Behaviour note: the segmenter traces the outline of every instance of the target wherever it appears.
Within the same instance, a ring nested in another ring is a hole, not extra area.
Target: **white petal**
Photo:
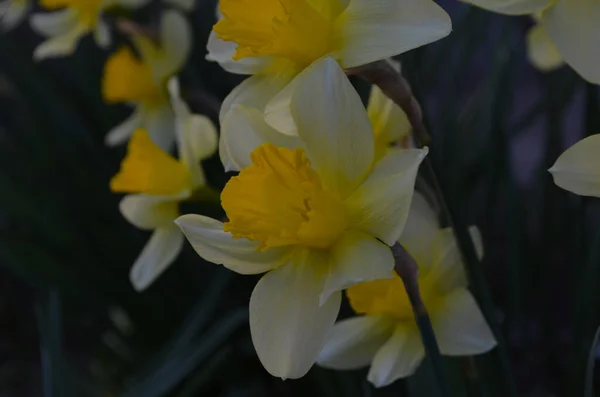
[[[580,195],[600,197],[600,133],[586,138],[578,142],[562,153],[553,166],[549,171],[553,174],[555,184],[564,189]]]
[[[320,303],[325,302],[332,293],[345,289],[357,283],[381,279],[393,278],[394,259],[390,248],[373,237],[357,231],[351,230],[345,233],[335,244],[331,249],[331,262],[324,289],[320,297]]]
[[[369,372],[367,378],[375,387],[381,387],[386,386],[392,383],[396,380],[406,377],[414,373],[416,369],[423,359],[425,354],[416,324],[408,326],[401,326],[397,327],[392,336],[379,350],[376,354],[373,361]]]
[[[231,92],[224,100],[221,107],[219,118],[222,124],[225,116],[235,105],[240,104],[249,108],[254,108],[263,111],[268,102],[292,80],[295,74],[289,73],[278,73],[260,74],[249,77],[231,91]]]
[[[373,126],[374,132],[381,142],[388,144],[406,139],[410,134],[412,128],[405,112],[394,102],[390,98],[386,96],[380,88],[374,85],[371,90],[367,109],[369,118]]]
[[[548,35],[543,25],[538,24],[530,29],[527,35],[527,52],[530,62],[537,68],[542,71],[551,71],[563,65],[564,61],[558,50]]]
[[[171,225],[179,215],[177,199],[146,195],[142,194],[127,195],[120,201],[119,208],[122,214],[127,220],[138,228],[147,230],[157,228],[161,226]]]
[[[163,13],[161,18],[160,35],[160,42],[163,50],[161,58],[155,67],[157,76],[168,77],[179,71],[184,65],[190,52],[192,44],[192,34],[191,27],[186,18],[180,13],[174,10],[168,10]]]
[[[374,138],[371,126],[360,98],[337,62],[330,58],[323,58],[316,61],[296,77],[290,105],[291,113],[298,128],[298,135],[304,143],[313,168],[318,172],[325,188],[343,198],[353,191],[364,178],[372,164],[374,156]]]
[[[7,31],[17,26],[26,16],[28,11],[29,11],[30,5],[27,1],[22,2],[7,0],[9,1],[0,3],[0,26],[3,31]]]
[[[175,222],[181,229],[194,249],[202,258],[213,263],[220,264],[233,271],[240,274],[259,274],[277,267],[289,259],[289,251],[285,248],[270,248],[264,251],[257,251],[258,243],[242,238],[234,239],[230,233],[223,231],[223,224],[214,219],[199,215],[190,214],[179,217]]]
[[[178,7],[185,11],[192,11],[194,8],[195,4],[195,0],[165,0],[165,3],[167,3],[176,7]]]
[[[413,196],[408,217],[401,235],[399,241],[415,259],[420,267],[430,266],[433,262],[432,253],[432,249],[433,241],[436,237],[440,229],[437,215],[425,197],[416,191]]]
[[[598,51],[598,37],[600,37],[600,4],[595,0],[562,0],[556,2],[553,6],[543,13],[541,21],[547,32],[565,61],[587,80],[596,84],[600,84],[600,51]]]
[[[329,332],[324,346],[319,355],[317,362],[322,367],[340,370],[347,370],[358,369],[369,365],[373,359],[376,353],[392,335],[394,329],[391,322],[381,317],[371,316],[360,316],[347,319],[337,322]]]
[[[184,238],[181,231],[173,224],[168,226],[159,228],[155,230],[150,239],[135,262],[130,273],[130,280],[137,291],[141,291],[145,289],[174,262],[183,247]]]
[[[449,34],[451,30],[451,19],[445,11],[431,0],[351,0],[345,11],[340,15],[339,29],[337,33],[341,47],[337,51],[342,67],[347,68],[358,66],[397,55],[437,40]]]
[[[94,38],[97,45],[102,48],[107,48],[111,43],[111,33],[110,29],[106,23],[101,20],[99,20],[97,24],[96,28],[94,32]]]
[[[438,308],[431,315],[435,334],[442,354],[451,356],[480,354],[488,351],[495,347],[496,341],[477,304],[471,294],[465,289],[458,289],[451,294],[443,298]]]
[[[461,0],[463,1],[488,10],[504,14],[515,15],[523,15],[532,14],[540,11],[548,7],[555,0]]]
[[[66,56],[72,54],[76,49],[79,41],[81,37],[89,33],[89,29],[86,25],[78,24],[67,32],[65,33],[48,39],[35,48],[33,55],[33,59],[37,61],[48,58],[55,57]]]
[[[165,103],[165,105],[158,107],[146,109],[143,113],[142,123],[142,127],[147,130],[154,143],[165,151],[169,151],[172,149],[175,139],[175,116],[169,104]]]
[[[236,105],[225,117],[222,123],[221,138],[219,144],[220,157],[226,171],[239,171],[247,166],[251,164],[250,153],[256,148],[262,144],[269,142],[281,147],[286,147],[291,149],[295,147],[302,147],[302,143],[299,138],[284,135],[275,130],[265,123],[263,113],[256,109],[248,108],[241,105]]]
[[[304,376],[315,362],[322,347],[328,332],[335,322],[341,304],[341,293],[335,293],[323,305],[319,305],[319,295],[323,287],[325,275],[322,268],[327,265],[327,258],[321,258],[316,251],[299,250],[290,263],[268,273],[256,285],[250,300],[250,327],[252,339],[259,358],[266,370],[274,376],[295,379]]]
[[[205,179],[203,170],[200,161],[209,157],[215,152],[218,142],[218,137],[215,126],[210,119],[202,115],[195,114],[188,117],[187,120],[179,120],[178,135],[180,137],[179,154],[181,161],[186,164],[191,173],[192,181],[192,185],[195,187],[201,186],[205,184]]]
[[[356,223],[356,228],[376,237],[391,246],[398,240],[403,230],[409,211],[414,190],[414,185],[419,165],[427,153],[427,148],[423,149],[389,150],[385,157],[378,162],[367,178],[352,194],[346,201],[348,207]]]
[[[48,37],[50,37],[64,34],[75,27],[77,25],[78,17],[77,13],[72,9],[66,9],[49,13],[44,13],[42,14],[38,13],[31,15],[30,24],[33,30],[39,34]]]
[[[273,61],[271,57],[247,57],[236,61],[232,59],[237,47],[237,43],[233,42],[225,41],[217,37],[215,32],[211,31],[208,40],[207,47],[208,53],[205,58],[210,61],[215,61],[219,63],[222,68],[231,73],[240,74],[246,74],[250,75],[258,73],[266,69]]]
[[[128,140],[135,130],[141,126],[145,111],[142,106],[137,106],[129,117],[109,131],[105,137],[105,144],[110,147],[113,147],[124,143]]]

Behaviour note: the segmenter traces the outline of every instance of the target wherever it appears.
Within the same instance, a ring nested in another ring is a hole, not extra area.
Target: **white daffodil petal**
[[[172,107],[176,117],[180,120],[184,120],[191,116],[192,114],[186,102],[181,98],[179,81],[177,77],[173,75],[168,81],[167,86]]]
[[[218,144],[218,137],[216,129],[211,120],[204,116],[200,115],[191,115],[185,120],[177,122],[183,124],[178,126],[178,136],[180,136],[179,153],[180,159],[188,168],[191,174],[192,186],[195,187],[203,186],[205,182],[204,172],[200,161],[210,157],[216,149]]]
[[[217,37],[215,32],[211,31],[208,40],[207,47],[208,53],[206,56],[206,60],[218,62],[222,68],[231,73],[240,74],[246,74],[250,75],[258,73],[266,69],[273,61],[271,57],[247,57],[236,61],[232,59],[236,51],[237,43],[233,42],[225,41]]]
[[[135,130],[141,126],[144,117],[145,109],[141,106],[136,106],[136,107],[130,116],[122,122],[110,130],[105,137],[105,144],[110,147],[113,147],[124,143],[128,140]]]
[[[351,195],[346,202],[358,229],[374,236],[391,246],[398,240],[403,230],[409,211],[414,190],[414,185],[419,165],[427,153],[427,148],[423,149],[415,149],[399,150],[389,149],[385,157],[378,162],[368,177]]]
[[[452,228],[446,228],[435,233],[435,239],[431,242],[430,249],[434,256],[431,263],[433,267],[429,268],[425,267],[424,270],[431,270],[431,277],[434,277],[434,282],[438,290],[444,293],[448,293],[457,288],[462,288],[467,286],[468,282],[461,256]]]
[[[251,164],[250,154],[254,149],[263,144],[269,142],[281,147],[286,147],[291,149],[303,146],[299,138],[284,135],[275,130],[265,123],[263,113],[256,109],[251,108],[247,108],[241,105],[236,105],[225,117],[222,123],[222,130],[219,145],[220,157],[226,171],[238,171],[246,167]]]
[[[338,19],[338,31],[340,47],[337,51],[342,67],[347,68],[355,67],[397,55],[447,36],[451,30],[451,20],[447,13],[432,0],[376,0],[351,0],[348,6]]]
[[[30,7],[29,3],[26,1],[18,2],[20,1],[15,1],[7,0],[7,1],[0,3],[0,27],[3,31],[7,31],[15,27],[25,18]]]
[[[259,274],[275,268],[285,262],[289,256],[288,250],[284,248],[270,248],[264,251],[257,251],[258,243],[242,238],[234,239],[230,233],[223,231],[223,224],[217,220],[200,215],[188,214],[178,218],[175,222],[181,229],[194,249],[202,258],[213,263],[220,264],[233,271],[240,274]]]
[[[476,302],[470,293],[465,289],[458,289],[442,299],[439,307],[432,315],[432,323],[440,349],[442,354],[451,356],[481,354],[490,350],[495,347],[496,341]]]
[[[484,255],[484,251],[483,240],[480,232],[477,226],[470,226],[468,230],[474,245],[477,256],[479,260],[483,260],[482,259]]]
[[[328,332],[335,322],[341,304],[341,292],[333,294],[323,305],[319,305],[319,295],[323,287],[325,276],[323,268],[327,266],[327,257],[321,257],[317,251],[301,250],[296,252],[291,262],[266,274],[257,284],[250,299],[250,327],[252,340],[260,360],[267,371],[274,376],[295,379],[304,376],[315,362],[322,347]]]
[[[388,385],[399,379],[406,377],[414,373],[416,369],[423,359],[425,355],[424,350],[416,325],[412,326],[403,326],[397,327],[392,336],[377,352],[371,365],[367,378],[375,387],[383,387]]]
[[[558,50],[548,35],[543,25],[539,24],[531,28],[527,34],[527,52],[530,62],[538,69],[542,71],[551,71],[563,65],[564,61]]]
[[[119,206],[122,215],[132,224],[141,229],[148,230],[157,228],[163,226],[171,225],[179,215],[178,207],[176,198],[168,198],[139,194],[135,195],[127,195],[120,201]]]
[[[600,53],[597,39],[600,35],[600,4],[595,0],[562,0],[555,2],[553,6],[546,10],[542,15],[541,23],[556,46],[565,61],[583,77],[594,84],[600,84]]]
[[[316,61],[296,77],[296,87],[292,95],[290,106],[292,116],[298,128],[298,134],[304,143],[313,168],[320,174],[321,181],[327,190],[338,193],[341,198],[345,197],[357,187],[371,167],[374,156],[374,138],[371,126],[359,96],[336,61],[330,58],[323,58]]]
[[[77,24],[77,25],[65,33],[48,39],[35,48],[33,55],[34,60],[39,61],[47,58],[65,56],[72,54],[76,50],[78,43],[82,36],[89,33],[89,27],[83,24]]]
[[[427,201],[424,196],[416,191],[413,196],[407,220],[401,235],[399,241],[403,246],[415,259],[420,267],[425,267],[430,265],[433,261],[432,244],[439,231],[438,217],[432,207]]]
[[[180,70],[184,65],[190,52],[192,44],[192,34],[191,27],[186,18],[180,13],[174,10],[170,10],[164,12],[161,18],[160,39],[163,53],[155,67],[157,76],[167,77],[172,75]]]
[[[40,13],[33,14],[30,19],[30,25],[35,32],[46,37],[51,37],[64,34],[75,27],[77,25],[78,17],[77,13],[72,9],[66,9],[49,13],[38,14]]]
[[[324,288],[320,296],[320,303],[325,302],[331,294],[349,287],[357,283],[380,279],[393,278],[394,259],[390,248],[371,236],[355,230],[351,230],[344,233],[331,249],[331,257],[329,271]]]
[[[154,143],[165,151],[170,151],[172,148],[175,141],[175,116],[169,104],[166,103],[162,106],[147,109],[143,112],[142,125],[148,132]]]
[[[463,1],[482,8],[499,13],[513,15],[528,15],[543,10],[552,4],[553,0],[461,0]]]
[[[97,45],[101,48],[105,48],[109,46],[111,42],[111,32],[108,25],[101,20],[99,20],[97,24],[96,28],[94,32],[94,38]]]
[[[156,229],[136,260],[130,272],[130,280],[136,290],[141,291],[145,289],[173,263],[181,251],[184,242],[184,238],[181,232],[176,225],[172,224],[167,226],[161,227]]]
[[[380,88],[374,85],[372,87],[368,103],[367,112],[370,120],[373,126],[374,133],[377,141],[387,144],[394,143],[399,141],[401,142],[409,136],[412,128],[405,112],[400,107],[384,94]]]
[[[369,365],[377,352],[391,336],[394,330],[392,322],[381,317],[371,316],[360,316],[343,320],[336,323],[328,334],[325,344],[318,357],[317,364],[323,367],[339,370],[349,370],[358,369]]]
[[[222,124],[225,116],[235,105],[239,104],[249,108],[255,108],[262,112],[269,101],[293,79],[294,75],[291,71],[290,73],[260,74],[249,77],[231,91],[229,95],[224,100],[221,106],[219,118]]]
[[[559,156],[555,164],[549,170],[552,174],[555,184],[564,189],[580,195],[600,197],[600,155],[600,134],[590,136],[576,143]]]

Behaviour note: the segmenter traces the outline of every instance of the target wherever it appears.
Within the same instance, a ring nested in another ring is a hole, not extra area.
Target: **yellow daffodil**
[[[412,196],[417,169],[428,150],[392,150],[376,164],[374,135],[360,98],[335,60],[324,58],[314,63],[298,76],[300,83],[290,103],[291,113],[297,126],[297,136],[287,136],[267,125],[261,112],[238,105],[226,117],[229,137],[220,141],[221,150],[227,154],[230,168],[241,172],[228,182],[222,193],[221,200],[228,219],[225,223],[199,215],[183,215],[177,222],[195,250],[205,259],[241,274],[257,274],[267,272],[257,284],[250,299],[250,328],[253,342],[262,364],[272,375],[284,378],[303,377],[313,364],[321,348],[326,334],[335,321],[340,306],[342,289],[358,282],[392,276],[393,258],[388,244],[394,243],[402,231]]]
[[[272,97],[284,88],[300,72],[316,60],[325,57],[332,57],[344,68],[351,68],[393,56],[442,38],[451,31],[450,17],[431,0],[265,0],[220,0],[220,9],[223,16],[214,27],[209,38],[207,59],[219,62],[223,68],[233,73],[254,75],[235,88],[224,102],[221,111],[221,119],[236,103],[263,110]],[[267,121],[278,129],[290,120],[276,121],[272,115]]]
[[[185,103],[179,97],[177,83],[174,77],[169,84],[176,117],[175,125],[179,159],[175,159],[156,145],[145,130],[139,128],[133,135],[128,146],[128,152],[117,175],[110,182],[111,191],[122,193],[133,193],[124,197],[120,204],[120,210],[125,218],[140,229],[153,230],[152,236],[133,265],[130,275],[132,284],[138,291],[146,288],[174,261],[181,250],[184,238],[174,221],[180,214],[178,207],[179,202],[189,198],[195,190],[205,185],[205,177],[199,161],[211,156],[217,147],[217,136],[215,128],[209,119],[200,115],[192,114]]]
[[[597,44],[597,39],[600,35],[600,3],[595,0],[462,0],[489,10],[501,13],[514,15],[539,14],[539,22],[563,59],[584,78],[593,83],[600,84],[600,55]]]
[[[600,134],[590,136],[578,142],[561,154],[554,165],[549,170],[552,174],[555,183],[560,187],[579,195],[588,196],[600,197]]]
[[[5,0],[0,2],[0,29],[3,31],[7,31],[15,27],[26,17],[29,10],[31,6],[30,0]]]
[[[108,8],[113,6],[132,7],[139,7],[145,4],[150,0],[40,0],[40,5],[44,8],[54,12],[36,14],[32,16],[31,21],[32,28],[40,34],[49,38],[34,50],[34,59],[39,60],[51,57],[65,56],[74,52],[80,39],[84,36],[93,32],[97,45],[104,48],[110,45],[111,39],[109,28],[102,20],[102,13]]]
[[[132,36],[132,40],[139,53],[139,57],[128,47],[122,47],[109,57],[105,66],[102,84],[102,93],[106,103],[128,103],[135,107],[131,116],[111,130],[105,137],[106,145],[112,146],[124,143],[137,128],[145,128],[158,146],[166,150],[170,149],[174,140],[173,129],[174,116],[167,91],[167,80],[184,65],[191,47],[191,29],[185,18],[179,12],[167,11],[162,15],[160,27],[160,39],[158,44],[149,38],[138,34]]]
[[[425,355],[418,328],[401,279],[395,273],[393,279],[384,279],[353,285],[346,291],[351,306],[360,316],[340,321],[331,330],[317,362],[324,367],[345,370],[371,366],[368,375],[368,380],[377,387],[386,386],[398,379],[411,375],[416,369]],[[423,301],[428,309],[437,340],[442,354],[451,356],[472,355],[487,352],[495,346],[496,342],[476,302],[467,289],[467,283],[458,249],[451,229],[438,229],[435,215],[423,197],[415,193],[403,234],[399,240],[416,260],[419,267],[418,281]],[[476,228],[471,228],[472,235],[481,252],[481,246]]]

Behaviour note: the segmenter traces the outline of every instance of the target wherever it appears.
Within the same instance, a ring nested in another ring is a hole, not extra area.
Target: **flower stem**
[[[418,267],[415,260],[404,248],[401,244],[397,243],[391,248],[395,262],[395,271],[402,280],[409,299],[427,356],[431,360],[435,377],[437,381],[440,391],[442,397],[447,397],[451,396],[450,384],[447,377],[443,361],[428,312],[422,300],[418,283]]]

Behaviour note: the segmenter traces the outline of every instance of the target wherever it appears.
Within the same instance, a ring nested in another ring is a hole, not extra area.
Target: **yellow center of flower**
[[[191,188],[191,178],[188,168],[183,164],[158,147],[151,139],[146,131],[142,129],[137,129],[129,141],[127,154],[121,165],[120,171],[110,180],[110,187],[113,192],[128,193],[141,193],[153,195],[174,195]]]
[[[40,5],[45,8],[50,9],[56,9],[64,7],[74,9],[79,15],[80,22],[81,22],[90,27],[95,27],[103,7],[104,0],[40,0]]]
[[[308,0],[220,0],[220,10],[225,17],[214,26],[214,30],[218,37],[226,41],[231,41],[238,44],[233,60],[238,60],[245,57],[262,56],[272,56],[286,58],[307,65],[330,51],[331,46],[333,25],[331,16],[314,6]],[[324,0],[324,2],[333,2],[338,0]]]
[[[394,272],[394,278],[390,279],[383,279],[357,284],[349,287],[346,291],[350,304],[354,311],[359,314],[376,315],[392,317],[400,321],[411,321],[414,317],[411,305],[402,281],[398,275]],[[430,311],[435,310],[438,301],[430,278],[426,276],[420,276],[418,281],[422,298],[427,307]]]
[[[142,102],[149,106],[158,105],[162,104],[167,100],[165,91],[163,85],[156,81],[151,66],[147,63],[137,57],[129,47],[123,46],[109,57],[105,65],[103,80],[102,85],[103,96],[106,102],[110,103],[127,102]]]
[[[260,146],[251,153],[252,165],[243,169],[237,177],[233,177],[226,185],[221,196],[222,205],[229,220],[224,225],[224,230],[233,234],[234,238],[245,238],[260,242],[259,249],[291,245],[301,245],[319,248],[326,248],[336,241],[349,225],[349,219],[343,203],[323,189],[318,174],[312,169],[303,149],[294,149],[280,148],[268,143]]]

